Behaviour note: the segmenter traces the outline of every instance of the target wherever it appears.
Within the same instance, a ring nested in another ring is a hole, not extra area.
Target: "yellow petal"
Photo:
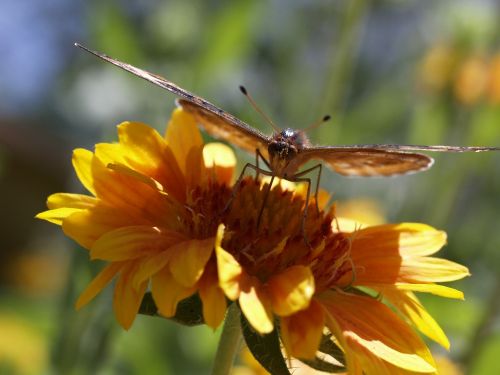
[[[404,290],[430,293],[441,297],[457,299],[463,300],[464,296],[463,292],[459,290],[445,286],[431,283],[427,284],[401,283],[396,283],[395,286],[397,289]]]
[[[446,233],[435,229],[428,225],[416,223],[402,223],[400,224],[390,224],[374,226],[365,228],[358,231],[353,234],[352,255],[355,262],[357,258],[366,257],[379,257],[383,255],[393,254],[419,256],[429,255],[438,251],[442,246],[446,244]]]
[[[160,192],[164,192],[163,186],[157,181],[153,178],[140,173],[122,164],[115,163],[111,163],[107,165],[109,169],[128,176],[133,178],[147,185]]]
[[[317,351],[321,340],[323,331],[325,324],[324,313],[320,304],[316,301],[312,300],[308,308],[290,316],[286,317],[280,319],[280,323],[281,335],[285,349],[288,355],[297,358],[311,359],[315,357]]]
[[[318,296],[320,302],[326,310],[326,317],[327,325],[342,344],[347,345],[346,354],[354,355],[363,365],[365,369],[369,367],[380,368],[377,364],[380,360],[398,368],[419,373],[435,373],[433,358],[425,344],[412,329],[384,304],[372,298],[328,291]]]
[[[273,311],[280,316],[287,316],[304,309],[308,307],[315,290],[314,282],[314,278],[309,267],[296,265],[288,268],[281,273],[271,277],[268,283],[268,290],[272,303]]]
[[[58,209],[53,209],[42,212],[36,215],[35,218],[47,221],[57,225],[62,225],[64,220],[65,219],[75,213],[81,211],[81,209],[73,208],[56,208]]]
[[[213,142],[205,145],[203,149],[203,157],[206,169],[209,169],[209,174],[214,173],[217,181],[230,185],[236,164],[236,158],[232,149],[228,146],[222,143]]]
[[[73,152],[72,162],[75,170],[79,179],[86,189],[93,194],[96,195],[94,187],[94,182],[92,166],[94,157],[92,152],[84,149],[75,149]]]
[[[182,108],[176,108],[174,111],[167,127],[166,138],[166,142],[172,150],[175,157],[184,176],[186,176],[188,172],[186,162],[189,153],[192,148],[196,148],[201,149],[203,146],[203,141],[201,134],[196,125],[196,121],[192,115],[182,110]]]
[[[63,208],[70,208],[87,209],[92,208],[96,205],[98,201],[96,198],[89,196],[80,194],[62,193],[57,193],[49,196],[47,200],[47,205],[50,209]]]
[[[105,234],[98,239],[93,245],[90,252],[91,259],[99,259],[111,261],[120,261],[138,258],[154,254],[165,250],[181,238],[176,232],[164,230],[149,226],[129,226],[116,229]]]
[[[185,192],[185,185],[182,171],[178,162],[175,157],[172,148],[168,146],[164,138],[154,129],[145,124],[137,122],[124,122],[118,126],[118,132],[120,143],[126,151],[126,165],[142,174],[153,178],[166,188],[165,190],[179,199],[183,199]]]
[[[199,279],[203,273],[204,268],[213,251],[214,245],[214,237],[202,240],[190,240],[177,244],[169,249],[172,253],[171,261],[169,262],[170,272],[177,282],[186,287],[193,286]]]
[[[239,300],[240,309],[252,327],[261,334],[264,334],[272,332],[274,328],[273,323],[273,319],[271,301],[265,289],[255,277],[250,277],[246,279],[245,285],[242,288],[240,293]]]
[[[398,256],[391,256],[387,256],[378,258],[364,258],[355,260],[356,270],[356,276],[354,279],[354,285],[362,285],[366,286],[386,284],[407,283],[421,284],[439,282],[445,282],[458,280],[470,275],[467,268],[458,264],[444,259],[428,257],[410,257],[402,258]],[[351,274],[349,277],[345,276],[343,280],[351,280]]]
[[[218,228],[215,244],[215,249],[217,261],[219,284],[222,289],[228,298],[232,300],[236,300],[240,293],[240,283],[244,272],[241,266],[233,256],[222,248],[221,244],[224,234],[224,225],[220,224]]]
[[[429,257],[412,257],[404,260],[400,273],[402,280],[418,283],[445,282],[458,280],[470,275],[468,268],[457,263],[444,259]]]
[[[76,241],[85,248],[90,249],[96,240],[104,234],[117,228],[130,225],[130,219],[121,211],[108,207],[100,206],[90,210],[79,210],[64,219],[62,228],[65,234]]]
[[[112,163],[127,164],[126,152],[126,148],[122,145],[118,143],[100,143],[95,145],[95,156],[101,161],[103,165],[107,165]]]
[[[214,263],[213,266],[209,267],[205,271],[198,285],[200,297],[202,301],[204,322],[213,329],[216,329],[224,319],[226,308],[226,299],[224,293],[218,284],[217,271]]]
[[[117,320],[122,327],[127,330],[130,328],[139,310],[140,305],[148,284],[147,282],[142,283],[138,289],[134,288],[132,281],[136,266],[133,262],[121,269],[120,275],[116,283],[114,293],[113,302],[113,306]]]
[[[152,282],[151,289],[154,300],[158,308],[160,314],[166,317],[171,317],[175,315],[176,309],[179,302],[193,294],[197,289],[193,287],[186,288],[175,281],[168,268],[166,267],[155,274],[152,278]]]
[[[395,307],[408,319],[424,334],[444,347],[449,350],[450,344],[448,339],[439,325],[425,309],[414,294],[412,292],[399,290],[395,288],[387,287],[379,290],[386,299]]]
[[[115,263],[110,263],[98,274],[81,294],[78,299],[75,306],[77,310],[84,306],[94,298],[112,279],[120,270],[123,266],[123,263],[119,262]]]

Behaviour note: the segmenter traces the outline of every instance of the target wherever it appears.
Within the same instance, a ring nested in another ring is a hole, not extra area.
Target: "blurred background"
[[[166,77],[209,100],[265,132],[271,131],[237,89],[243,83],[266,113],[279,125],[302,128],[329,113],[334,120],[310,132],[311,142],[325,144],[396,143],[500,146],[500,4],[493,0],[423,2],[415,0],[288,1],[156,0],[152,1],[4,0],[0,1],[0,205],[2,214],[0,229],[0,374],[209,374],[219,333],[205,327],[187,328],[156,318],[140,316],[128,333],[119,328],[112,315],[110,289],[77,314],[73,307],[75,299],[102,264],[88,262],[87,252],[63,237],[59,227],[32,218],[44,209],[47,195],[62,191],[81,192],[71,166],[71,150],[77,147],[92,148],[95,142],[116,140],[115,125],[126,120],[138,120],[163,130],[174,104],[175,97],[72,46],[75,41]],[[468,265],[473,277],[450,285],[465,291],[466,301],[445,300],[434,296],[422,296],[425,305],[445,330],[452,343],[451,354],[429,344],[449,373],[496,374],[500,341],[500,154],[435,154],[436,164],[429,172],[402,177],[381,179],[346,179],[326,170],[322,177],[322,187],[334,193],[341,213],[376,222],[425,222],[448,232],[450,242],[438,255]],[[252,158],[237,151],[241,164]]]

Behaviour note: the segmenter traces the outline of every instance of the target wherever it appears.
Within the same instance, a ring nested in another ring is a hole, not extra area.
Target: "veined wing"
[[[203,127],[207,133],[217,138],[223,139],[251,153],[255,153],[256,149],[259,149],[265,158],[269,158],[267,148],[271,138],[263,134],[259,131],[226,112],[215,113],[193,102],[182,99],[178,99],[178,104],[186,111],[194,115],[199,125]]]
[[[76,43],[76,46],[94,55],[99,58],[158,86],[171,92],[180,97],[179,104],[185,109],[196,116],[198,121],[206,130],[209,134],[226,140],[252,153],[258,148],[267,156],[267,142],[269,142],[269,137],[256,130],[245,123],[206,100],[182,88],[170,81],[160,76],[120,61]]]
[[[332,146],[316,147],[306,147],[297,157],[296,168],[308,161],[314,159],[319,159],[324,161],[331,169],[340,174],[348,176],[387,176],[411,173],[423,171],[431,167],[433,163],[433,159],[429,156],[408,151],[460,152],[472,152],[495,151],[500,150],[498,147],[472,147],[450,146],[425,146],[403,145],[375,145]]]

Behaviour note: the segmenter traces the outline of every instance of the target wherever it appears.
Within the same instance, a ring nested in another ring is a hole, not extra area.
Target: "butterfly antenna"
[[[302,130],[307,131],[313,129],[324,123],[328,122],[331,118],[331,116],[329,115],[325,115],[320,119],[314,122]]]
[[[239,86],[240,91],[245,95],[247,99],[255,110],[267,121],[276,132],[280,132],[280,128],[276,126],[272,120],[262,111],[248,92],[244,86]]]

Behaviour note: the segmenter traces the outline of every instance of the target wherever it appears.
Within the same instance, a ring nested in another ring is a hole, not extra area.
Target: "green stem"
[[[222,333],[220,339],[218,346],[212,371],[212,375],[228,375],[231,369],[238,350],[239,350],[242,338],[240,323],[240,312],[237,303],[232,303],[227,312]]]

